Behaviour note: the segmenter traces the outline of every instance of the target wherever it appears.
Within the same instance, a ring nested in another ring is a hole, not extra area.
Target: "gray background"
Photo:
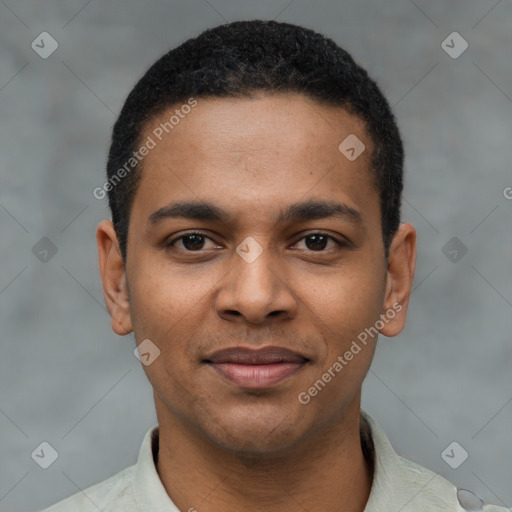
[[[143,433],[155,423],[151,389],[133,352],[133,336],[119,337],[111,332],[100,283],[94,234],[97,223],[108,215],[105,202],[94,198],[91,191],[104,182],[104,166],[112,124],[129,90],[152,62],[165,51],[208,27],[238,19],[265,18],[302,24],[327,34],[350,52],[380,84],[394,108],[407,148],[407,180],[403,214],[418,229],[419,249],[417,272],[407,330],[397,338],[381,340],[372,369],[364,385],[364,407],[380,422],[397,451],[494,503],[512,505],[512,349],[511,345],[512,287],[512,201],[504,197],[512,184],[512,4],[509,0],[433,1],[389,0],[315,1],[310,0],[238,1],[218,0],[162,1],[45,1],[5,0],[0,2],[0,258],[0,311],[2,356],[0,360],[0,511],[36,511],[135,463]],[[45,471],[32,460],[31,452],[44,440],[58,450],[59,458]],[[454,440],[469,452],[469,458],[457,469],[450,468],[440,454]],[[458,59],[451,58],[440,45],[452,31],[458,31],[470,46]],[[59,48],[44,60],[29,45],[44,30],[58,40]],[[43,237],[49,237],[58,252],[45,263],[31,249]],[[455,236],[469,249],[454,262],[444,255],[456,247],[446,243]]]

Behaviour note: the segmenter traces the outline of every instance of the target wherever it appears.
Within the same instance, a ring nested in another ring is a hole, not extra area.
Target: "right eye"
[[[204,248],[205,241],[208,240],[213,241],[208,237],[204,234],[199,232],[190,232],[179,236],[174,238],[167,243],[166,242],[166,246],[171,248],[181,250],[187,252],[197,252]],[[178,249],[177,242],[181,242],[182,247]]]

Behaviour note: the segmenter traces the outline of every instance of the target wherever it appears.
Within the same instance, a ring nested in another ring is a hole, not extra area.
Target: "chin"
[[[209,440],[224,450],[230,452],[237,456],[249,458],[260,458],[264,456],[276,456],[288,454],[301,440],[303,436],[301,430],[299,421],[291,415],[275,415],[271,418],[262,415],[258,418],[254,414],[233,418],[228,415],[217,418],[215,431],[211,431],[212,424],[208,424],[206,434]]]

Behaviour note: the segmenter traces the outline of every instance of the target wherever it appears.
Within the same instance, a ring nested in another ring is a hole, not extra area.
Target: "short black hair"
[[[380,197],[383,242],[387,254],[390,243],[400,223],[400,207],[403,184],[403,145],[394,116],[387,101],[377,85],[349,54],[329,38],[304,27],[274,21],[252,20],[232,22],[209,29],[165,54],[151,66],[130,92],[114,126],[107,165],[108,197],[114,226],[119,242],[122,258],[126,261],[127,240],[130,211],[141,174],[142,166],[133,156],[141,144],[142,133],[149,122],[171,106],[189,102],[191,98],[222,97],[239,98],[250,97],[258,91],[273,93],[297,92],[327,105],[344,107],[349,113],[363,120],[374,146],[371,162],[375,185]]]

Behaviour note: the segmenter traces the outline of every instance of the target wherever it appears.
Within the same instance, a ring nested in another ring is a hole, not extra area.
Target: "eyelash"
[[[346,247],[348,244],[339,240],[331,235],[320,231],[310,233],[300,238],[295,244],[307,238],[314,236],[321,236],[325,237],[330,240],[334,241],[338,248]],[[207,239],[212,239],[205,234],[200,232],[195,231],[193,232],[185,233],[165,243],[165,248],[175,248],[174,245],[177,241],[181,240],[190,236],[197,235]],[[203,250],[201,249],[194,251],[184,249],[184,252],[191,253],[199,253]],[[330,252],[324,249],[317,251],[311,250],[309,249],[310,252],[317,253]]]

